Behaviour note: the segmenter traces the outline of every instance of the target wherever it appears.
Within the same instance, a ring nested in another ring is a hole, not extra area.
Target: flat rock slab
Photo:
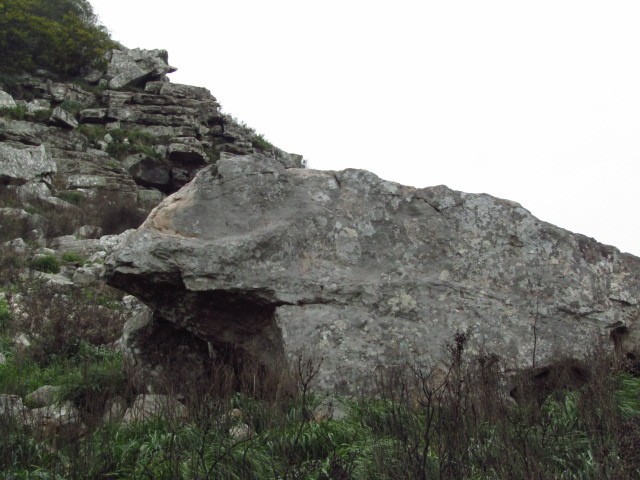
[[[43,144],[37,147],[28,147],[18,144],[0,143],[0,184],[8,184],[21,185],[33,180],[47,179],[57,171],[57,167],[51,156]]]
[[[324,358],[317,385],[328,391],[356,392],[376,371],[409,361],[423,366],[440,360],[443,346],[458,330],[467,333],[470,352],[495,352],[516,367],[544,361],[557,353],[580,356],[596,337],[609,334],[608,325],[619,321],[628,327],[628,337],[635,338],[640,295],[640,259],[539,220],[518,204],[486,195],[461,193],[442,186],[418,189],[386,181],[362,170],[326,171],[287,168],[275,159],[259,155],[225,158],[199,172],[193,181],[163,201],[142,226],[124,241],[107,260],[109,283],[136,296],[155,309],[156,327],[164,321],[207,342],[213,353],[233,351],[267,364],[300,355]]]

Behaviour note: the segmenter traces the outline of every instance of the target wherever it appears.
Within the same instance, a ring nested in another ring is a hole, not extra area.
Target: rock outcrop
[[[160,200],[189,182],[200,169],[216,162],[221,155],[240,155],[259,152],[267,154],[290,167],[302,167],[302,157],[289,154],[267,143],[254,131],[222,113],[216,98],[205,88],[170,83],[166,75],[176,69],[168,65],[167,51],[121,48],[109,52],[104,71],[96,71],[76,82],[56,82],[45,71],[39,76],[23,75],[5,76],[0,90],[0,207],[22,208],[27,211],[40,213],[56,225],[55,234],[39,229],[40,238],[72,233],[75,228],[92,222],[110,233],[119,233],[124,228],[136,226]],[[109,228],[98,217],[131,217],[131,222],[121,228]],[[13,239],[11,231],[0,231],[0,243]]]
[[[300,354],[323,358],[317,385],[324,390],[354,393],[374,372],[408,361],[421,365],[440,361],[443,345],[458,331],[466,332],[471,352],[497,354],[515,367],[542,363],[558,353],[580,357],[597,336],[608,335],[611,324],[625,325],[626,341],[635,336],[640,297],[640,259],[538,220],[516,203],[484,195],[461,193],[442,186],[418,189],[385,181],[366,171],[346,170],[338,172],[288,169],[276,159],[261,155],[226,158],[198,173],[193,181],[166,199],[153,211],[144,224],[121,244],[107,260],[109,283],[138,297],[154,309],[153,315],[129,330],[136,333],[126,339],[135,355],[161,351],[169,338],[182,343],[164,355],[165,367],[192,361],[197,371],[210,358],[249,358],[267,367]],[[138,338],[143,348],[134,348]]]

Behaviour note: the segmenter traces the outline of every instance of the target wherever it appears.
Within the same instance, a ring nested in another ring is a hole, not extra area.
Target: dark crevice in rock
[[[184,345],[195,345],[188,354],[171,354],[170,368],[188,372],[191,363],[194,372],[206,372],[198,374],[211,374],[214,369],[227,368],[240,383],[244,370],[248,368],[255,374],[260,371],[259,377],[267,378],[285,364],[285,358],[282,334],[275,322],[275,309],[284,303],[269,299],[270,292],[256,291],[218,291],[196,292],[187,290],[178,273],[154,277],[153,281],[133,281],[125,275],[114,275],[109,282],[133,293],[146,303],[154,307],[153,321],[154,329],[147,337],[144,358],[158,358],[158,355],[149,355],[149,349],[163,351],[172,346],[162,346],[170,339],[181,339],[172,351],[180,352]]]
[[[341,188],[342,187],[341,182],[337,174],[335,172],[333,176],[335,180],[338,187],[339,188]]]

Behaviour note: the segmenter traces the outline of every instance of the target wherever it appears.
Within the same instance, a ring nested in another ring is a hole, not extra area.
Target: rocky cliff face
[[[108,260],[109,283],[134,294],[154,309],[128,326],[127,343],[132,361],[154,372],[177,367],[199,373],[212,358],[249,358],[268,367],[299,355],[323,358],[318,387],[328,391],[356,392],[374,372],[408,361],[421,365],[439,362],[443,346],[458,330],[467,334],[472,352],[497,354],[513,367],[543,363],[558,353],[580,357],[596,338],[614,335],[619,349],[635,338],[640,296],[640,259],[538,220],[518,204],[488,196],[453,191],[443,186],[417,189],[385,181],[366,171],[346,170],[338,172],[288,169],[276,159],[259,154],[225,158],[199,172],[191,183],[164,200]],[[165,349],[160,359],[156,354],[163,344]]]

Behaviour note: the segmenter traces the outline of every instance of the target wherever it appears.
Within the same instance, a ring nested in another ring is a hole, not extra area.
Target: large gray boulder
[[[44,145],[37,147],[27,147],[20,144],[0,143],[0,184],[6,184],[21,185],[33,180],[45,180],[49,181],[51,177],[57,170],[56,164],[47,150]]]
[[[198,173],[193,181],[166,199],[151,213],[145,223],[119,246],[107,260],[109,283],[136,296],[155,309],[146,342],[166,342],[167,332],[177,330],[207,343],[210,358],[248,358],[268,366],[300,355],[324,359],[318,378],[318,388],[341,392],[356,392],[376,371],[409,361],[422,366],[440,361],[443,347],[459,330],[467,333],[470,353],[493,352],[515,367],[544,363],[558,353],[580,357],[598,336],[610,335],[608,327],[618,321],[626,327],[622,334],[635,338],[640,296],[640,259],[539,220],[518,204],[486,195],[457,192],[443,186],[420,189],[394,184],[364,170],[324,171],[289,169],[271,157],[251,155],[224,159]]]
[[[176,69],[168,65],[168,53],[164,50],[156,50],[130,49],[122,48],[112,50],[109,56],[109,63],[107,69],[106,76],[109,88],[116,89],[131,85],[143,85],[146,81],[159,79],[164,75],[175,71]]]
[[[15,108],[17,105],[12,96],[4,91],[0,90],[0,109]]]

